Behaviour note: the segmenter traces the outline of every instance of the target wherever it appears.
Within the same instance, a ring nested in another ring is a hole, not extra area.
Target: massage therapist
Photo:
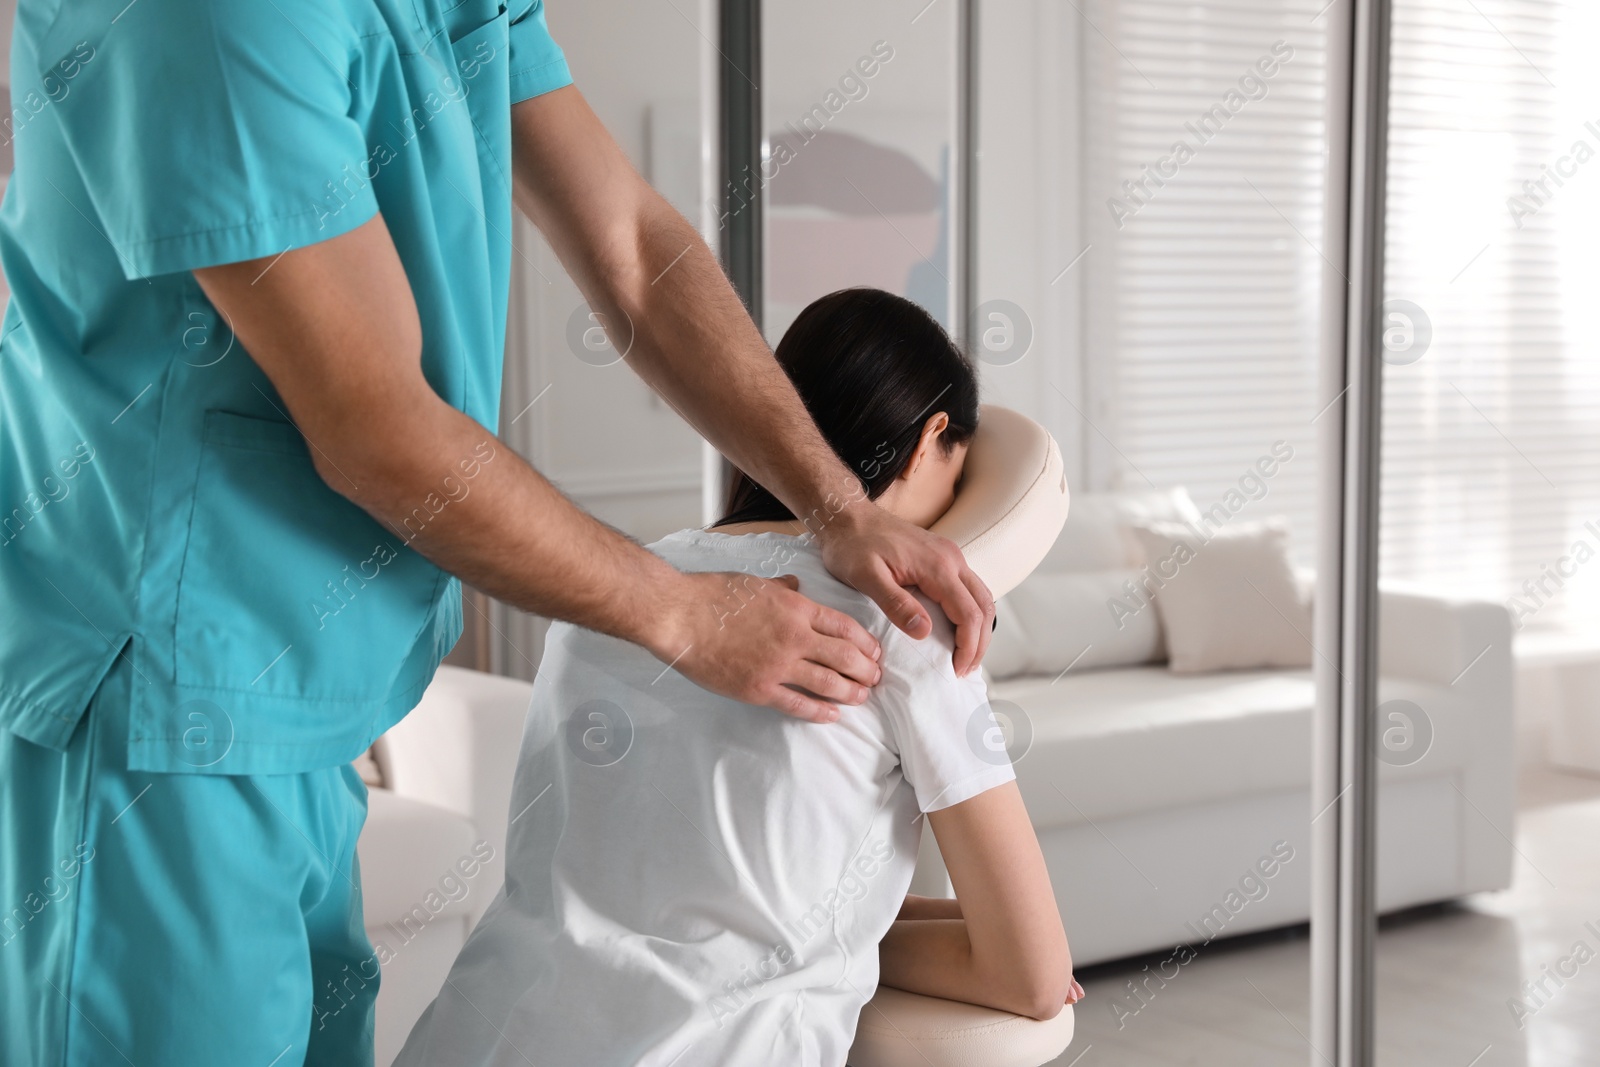
[[[366,793],[348,764],[413,706],[461,630],[459,579],[521,608],[632,640],[704,688],[805,719],[830,721],[878,680],[877,643],[851,618],[812,603],[783,580],[761,583],[730,613],[728,575],[685,575],[579,510],[496,439],[514,202],[539,227],[595,311],[634,330],[628,364],[717,447],[817,530],[827,566],[919,638],[931,621],[905,587],[920,586],[958,624],[957,672],[974,670],[986,647],[993,601],[952,545],[878,509],[824,442],[695,230],[641,180],[574,87],[538,0],[19,0],[11,58],[15,168],[0,211],[0,261],[13,292],[0,337],[0,1063],[16,1065],[370,1064],[373,983],[326,1025],[313,1025],[312,1001],[347,966],[368,960],[356,852]]]

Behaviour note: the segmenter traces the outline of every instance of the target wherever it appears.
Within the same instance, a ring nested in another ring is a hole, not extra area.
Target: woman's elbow
[[[1064,1008],[1070,989],[1070,978],[1063,980],[1032,984],[1023,994],[1022,1009],[1017,1013],[1040,1021],[1047,1021],[1056,1017]]]
[[[1017,991],[1018,1005],[1016,1013],[1041,1021],[1053,1019],[1061,1012],[1073,990],[1071,955],[1052,953],[1050,958],[1020,975],[1022,981],[1021,988]]]

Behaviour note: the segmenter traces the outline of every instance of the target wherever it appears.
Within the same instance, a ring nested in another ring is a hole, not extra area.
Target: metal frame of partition
[[[716,0],[716,100],[715,162],[720,230],[718,250],[723,267],[758,329],[764,327],[764,166],[766,150],[762,95],[762,0]],[[976,301],[975,259],[976,215],[976,0],[958,0],[953,99],[956,127],[952,152],[951,228],[953,275],[949,286],[951,333],[963,339]],[[730,465],[707,444],[703,471],[702,512],[706,523],[715,520],[730,473]]]
[[[766,153],[762,103],[762,0],[716,0],[716,124],[714,147],[719,225],[719,255],[725,271],[758,330],[764,325],[764,182],[761,175]],[[702,522],[711,523],[721,516],[726,487],[732,480],[732,465],[708,443],[702,444]]]
[[[1325,274],[1324,305],[1327,310],[1322,362],[1323,418],[1318,594],[1315,626],[1317,694],[1313,731],[1312,1065],[1370,1067],[1374,1063],[1373,968],[1376,927],[1376,790],[1377,596],[1386,168],[1387,148],[1390,0],[1352,0],[1328,12],[1337,21],[1330,36],[1329,172],[1326,217],[1330,261],[1344,266]]]
[[[976,280],[977,204],[977,168],[978,0],[958,0],[956,18],[956,65],[954,112],[956,120],[951,171],[953,178],[952,273],[950,327],[953,336],[964,342],[968,353],[973,352],[973,338],[968,337],[977,303]]]
[[[718,13],[719,65],[717,78],[719,103],[718,160],[722,226],[719,252],[726,272],[758,328],[762,327],[764,304],[764,183],[761,175],[766,150],[761,95],[762,71],[762,0],[719,0]]]
[[[716,146],[721,223],[719,251],[724,268],[758,328],[764,324],[764,188],[765,136],[762,107],[762,0],[718,0],[717,127]],[[958,0],[953,105],[956,118],[952,166],[952,237],[951,328],[956,337],[963,336],[975,299],[976,184],[975,180],[977,31],[976,0]]]

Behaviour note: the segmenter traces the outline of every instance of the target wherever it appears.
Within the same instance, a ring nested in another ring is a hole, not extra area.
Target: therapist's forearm
[[[824,440],[698,232],[659,197],[655,197],[641,230],[638,267],[602,288],[600,297],[625,309],[636,325],[629,362],[638,374],[683,415],[715,447],[802,517],[821,517],[862,496],[859,484]]]
[[[860,484],[824,440],[699,233],[641,178],[573,86],[514,106],[516,203],[540,229],[592,307],[615,332],[612,341],[633,369],[717,449],[803,517],[860,497]]]
[[[348,433],[343,440],[323,443],[340,458],[318,463],[327,483],[383,522],[399,541],[429,557],[476,588],[524,610],[576,623],[639,643],[670,660],[682,648],[674,628],[686,598],[684,576],[655,555],[577,508],[541,475],[479,423],[442,401],[424,400],[409,420],[404,435]]]

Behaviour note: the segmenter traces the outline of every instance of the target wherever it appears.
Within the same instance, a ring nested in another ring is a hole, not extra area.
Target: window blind
[[[1317,375],[1324,178],[1326,18],[1318,18],[1324,0],[1093,0],[1082,2],[1086,203],[1085,317],[1090,473],[1096,488],[1185,487],[1201,509],[1237,521],[1286,516],[1297,563],[1313,561],[1316,495]],[[1286,446],[1292,456],[1285,462],[1257,465]]]
[[[1596,358],[1597,198],[1600,183],[1600,83],[1593,68],[1600,16],[1591,0],[1397,0],[1394,5],[1386,307],[1401,299],[1421,309],[1433,336],[1425,352],[1391,352],[1384,383],[1381,568],[1386,576],[1443,583],[1462,593],[1507,601],[1525,628],[1572,628],[1600,623],[1600,363]]]

